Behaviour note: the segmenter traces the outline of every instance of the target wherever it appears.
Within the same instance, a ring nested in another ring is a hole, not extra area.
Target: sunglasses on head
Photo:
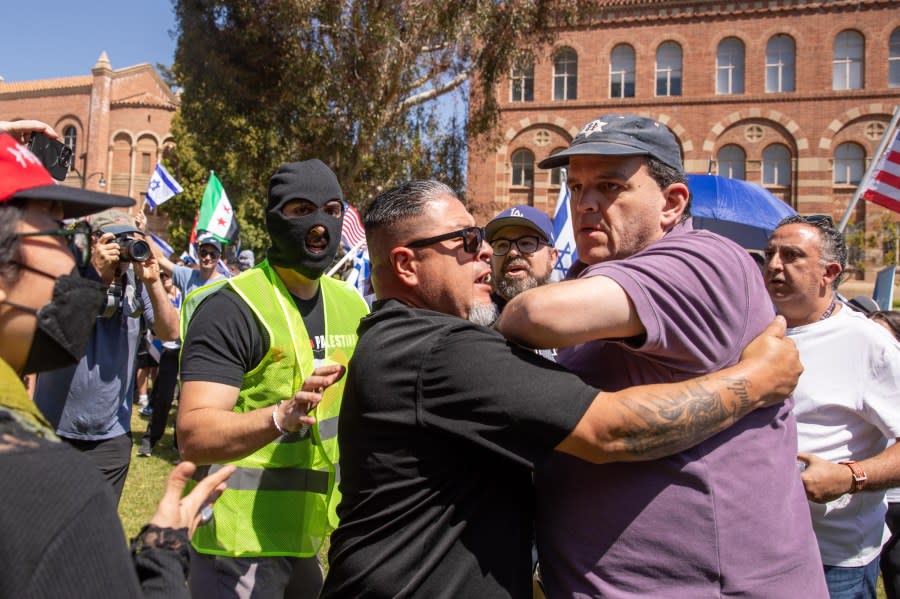
[[[420,248],[435,244],[439,242],[451,239],[459,238],[463,238],[463,249],[468,253],[474,254],[479,251],[484,240],[484,231],[482,227],[471,226],[437,236],[412,241],[405,244],[406,247],[415,248]]]
[[[809,224],[819,226],[826,226],[834,228],[835,224],[833,219],[830,215],[822,214],[814,214],[816,215],[800,216],[803,221]]]

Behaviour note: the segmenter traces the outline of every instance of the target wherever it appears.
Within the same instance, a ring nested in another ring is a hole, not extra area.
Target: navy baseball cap
[[[219,253],[223,253],[223,245],[216,237],[211,234],[207,233],[203,233],[197,236],[196,245],[198,249],[204,245],[210,245],[214,247]]]
[[[485,227],[485,238],[488,243],[492,241],[497,231],[504,227],[511,226],[521,226],[530,228],[541,234],[544,239],[552,244],[554,241],[552,224],[549,218],[544,212],[529,205],[518,205],[498,213]]]
[[[650,156],[682,172],[683,168],[679,143],[669,128],[653,119],[632,115],[607,114],[599,117],[583,126],[569,147],[541,161],[538,166],[544,169],[569,165],[569,156],[592,155],[623,156]]]

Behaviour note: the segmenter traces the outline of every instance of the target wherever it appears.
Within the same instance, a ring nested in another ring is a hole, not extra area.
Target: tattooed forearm
[[[705,378],[685,383],[668,392],[661,393],[657,392],[625,400],[623,406],[626,410],[620,431],[625,451],[634,459],[651,459],[673,454],[693,446],[731,425],[753,408],[748,380],[723,377],[715,380]]]

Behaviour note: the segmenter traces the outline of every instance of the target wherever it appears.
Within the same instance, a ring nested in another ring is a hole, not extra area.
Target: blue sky
[[[5,3],[2,10],[4,26],[0,39],[0,74],[7,82],[72,76],[87,75],[102,51],[107,51],[113,69],[117,69],[143,63],[172,65],[176,41],[169,33],[174,27],[175,21],[171,0],[21,0]]]

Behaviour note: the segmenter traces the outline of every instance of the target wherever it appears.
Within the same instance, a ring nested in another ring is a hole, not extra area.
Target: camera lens
[[[136,239],[131,242],[129,250],[132,261],[142,262],[146,261],[151,255],[151,250],[149,244],[145,241]]]

